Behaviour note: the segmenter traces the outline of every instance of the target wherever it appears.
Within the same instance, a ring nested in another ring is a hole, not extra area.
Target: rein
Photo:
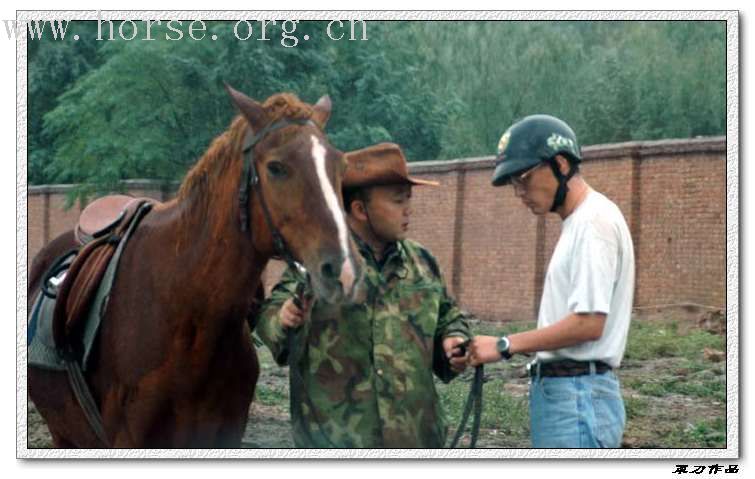
[[[305,385],[304,381],[298,366],[303,350],[298,347],[299,339],[298,339],[300,327],[295,329],[289,328],[286,332],[287,338],[289,373],[293,387],[290,388],[291,407],[292,411],[297,411],[299,416],[303,418],[303,413],[301,407],[302,402],[305,402],[310,411],[314,414],[315,408],[310,397],[305,393],[300,398],[297,392],[299,387],[303,389]],[[310,287],[310,277],[305,268],[295,261],[293,271],[297,277],[297,288],[293,298],[293,302],[299,309],[303,309],[303,303],[307,295],[307,291]],[[321,424],[315,419],[319,431],[322,438],[330,448],[336,448],[338,447],[330,441]],[[302,421],[301,428],[303,433],[308,437],[310,444],[315,444],[312,434],[306,424]]]
[[[453,438],[449,448],[456,448],[458,443],[464,432],[470,413],[474,407],[474,415],[470,437],[470,441],[469,448],[474,448],[478,439],[481,420],[483,395],[484,373],[484,368],[482,364],[475,368],[475,373],[465,405],[460,423]],[[469,344],[469,339],[459,346],[464,353]]]

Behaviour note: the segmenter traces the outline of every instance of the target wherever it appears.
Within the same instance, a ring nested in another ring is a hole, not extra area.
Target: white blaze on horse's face
[[[352,265],[349,252],[349,243],[348,230],[344,216],[337,196],[335,190],[326,173],[326,150],[322,144],[316,136],[311,135],[312,143],[312,155],[314,160],[319,183],[321,186],[326,203],[330,210],[337,228],[339,244],[341,248],[343,261],[340,272],[339,280],[342,286],[344,294],[348,296],[351,292],[354,285],[355,275]]]

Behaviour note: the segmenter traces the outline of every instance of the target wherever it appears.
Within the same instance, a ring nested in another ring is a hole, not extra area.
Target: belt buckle
[[[536,361],[538,360],[533,360],[529,362],[525,365],[525,366],[528,378],[529,377],[534,377],[536,373],[537,370],[536,365]]]

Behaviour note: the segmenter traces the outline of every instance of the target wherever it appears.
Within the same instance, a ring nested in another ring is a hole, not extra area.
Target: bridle
[[[260,179],[254,159],[254,147],[267,135],[275,131],[290,125],[305,125],[310,124],[317,127],[311,120],[288,120],[284,119],[273,123],[255,133],[248,129],[243,146],[244,163],[241,182],[239,190],[240,225],[242,233],[249,231],[249,219],[251,214],[249,210],[249,188],[252,188],[259,201],[266,222],[272,236],[275,256],[284,260],[293,274],[298,277],[298,285],[294,300],[299,308],[303,307],[302,302],[305,291],[309,286],[310,279],[309,275],[301,264],[295,260],[278,228],[273,224],[269,209],[260,184]],[[293,381],[303,385],[303,380],[298,369],[295,365],[297,361],[296,332],[290,329],[287,332],[287,343],[289,350],[289,361],[290,373]],[[314,410],[310,397],[296,398],[292,389],[291,403],[293,408],[302,400],[307,402],[310,409]],[[327,441],[327,437],[321,429],[323,436]]]
[[[246,232],[250,230],[249,220],[251,215],[249,203],[249,188],[253,190],[258,199],[267,225],[272,237],[275,257],[283,259],[293,271],[297,271],[296,262],[279,230],[273,223],[269,209],[262,190],[259,176],[254,157],[254,147],[269,134],[291,125],[311,125],[317,127],[311,119],[283,119],[272,123],[255,133],[251,129],[247,130],[243,145],[243,170],[239,190],[240,227],[242,232]]]

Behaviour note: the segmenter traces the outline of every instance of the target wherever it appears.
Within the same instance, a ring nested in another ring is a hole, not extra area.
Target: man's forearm
[[[510,353],[530,353],[540,351],[546,351],[559,349],[599,339],[602,334],[606,316],[602,314],[572,314],[556,323],[544,328],[517,333],[508,336],[510,343]]]

